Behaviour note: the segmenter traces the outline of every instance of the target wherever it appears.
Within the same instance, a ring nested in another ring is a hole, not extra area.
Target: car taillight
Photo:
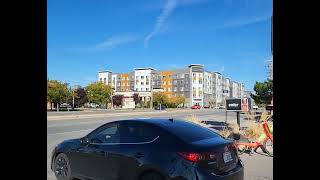
[[[193,162],[197,162],[201,160],[201,155],[200,153],[196,153],[182,152],[177,153],[184,158],[188,160]]]
[[[206,161],[211,161],[216,159],[216,155],[213,153],[202,153],[186,152],[179,152],[177,153],[185,159],[193,162]]]

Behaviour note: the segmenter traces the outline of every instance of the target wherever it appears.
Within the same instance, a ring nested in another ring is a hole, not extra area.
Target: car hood
[[[68,139],[70,140],[65,140],[57,145],[57,149],[63,150],[61,149],[75,148],[80,146],[81,144],[81,143],[80,139]]]

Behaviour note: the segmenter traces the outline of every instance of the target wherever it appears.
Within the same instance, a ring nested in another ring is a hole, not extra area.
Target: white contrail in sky
[[[150,40],[154,35],[158,34],[167,18],[169,17],[175,8],[177,3],[177,1],[175,0],[167,0],[167,1],[164,8],[161,13],[158,17],[156,23],[156,24],[153,31],[146,36],[144,43],[145,43],[145,47],[148,47],[148,44]]]

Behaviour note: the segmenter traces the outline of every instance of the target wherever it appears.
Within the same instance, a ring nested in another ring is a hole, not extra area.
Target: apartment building
[[[173,79],[173,71],[162,71],[160,72],[162,80],[161,79],[162,84],[161,82],[161,88],[162,88],[164,93],[170,98],[172,97]]]
[[[225,77],[219,72],[212,72],[205,70],[203,65],[197,64],[192,64],[186,68],[167,70],[157,70],[151,67],[134,69],[134,71],[126,73],[114,73],[111,71],[100,71],[98,74],[99,81],[111,86],[116,92],[127,92],[138,93],[146,97],[152,96],[152,91],[160,91],[165,93],[169,97],[184,96],[186,100],[185,106],[189,107],[195,104],[199,104],[201,106],[211,106],[209,107],[224,105],[226,98],[237,98],[244,97],[244,84],[233,81],[229,78]],[[151,98],[143,98],[148,100]]]
[[[222,86],[222,74],[218,72],[214,72],[213,75],[213,79],[215,86],[214,84],[215,94],[215,106],[223,105],[223,100],[222,95],[223,91]]]
[[[208,72],[209,71],[204,71],[204,88],[203,102],[203,106],[210,107],[214,106],[215,93],[213,93],[213,86],[214,80],[213,82],[213,77],[212,73]]]
[[[111,81],[112,71],[107,70],[105,71],[99,71],[98,74],[99,81],[105,83],[103,84],[110,85],[111,83]]]
[[[121,91],[124,92],[126,91],[127,92],[131,90],[130,84],[129,75],[128,73],[123,73],[125,74],[120,74],[121,80]]]
[[[191,90],[190,92],[191,86],[190,76],[190,72],[189,68],[186,68],[182,69],[176,69],[171,71],[173,72],[172,79],[172,92],[173,96],[184,96],[186,99],[186,106],[191,106],[190,98],[191,96],[190,97]]]
[[[135,81],[134,86],[134,90],[138,92],[151,92],[151,86],[152,82],[151,77],[154,72],[157,69],[151,68],[136,68],[134,72]]]

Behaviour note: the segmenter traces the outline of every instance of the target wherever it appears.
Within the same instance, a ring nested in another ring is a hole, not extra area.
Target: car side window
[[[149,142],[155,139],[158,135],[158,130],[150,125],[146,123],[140,122],[122,122],[124,123],[120,124],[120,143],[144,143]]]
[[[118,143],[120,138],[119,129],[117,124],[116,124],[109,126],[103,129],[94,136],[91,140],[92,143]]]

